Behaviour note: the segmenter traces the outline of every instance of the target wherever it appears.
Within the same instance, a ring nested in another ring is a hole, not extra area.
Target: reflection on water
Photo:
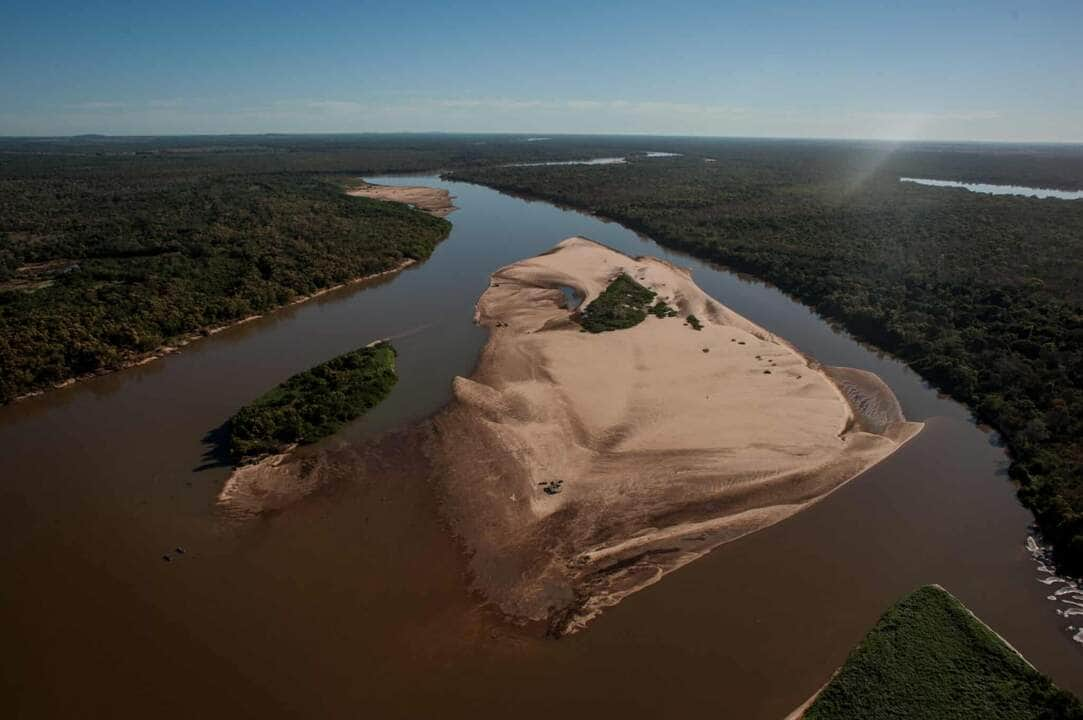
[[[1041,198],[1053,198],[1069,200],[1083,199],[1083,191],[1068,191],[1055,189],[1035,188],[1023,186],[987,184],[981,183],[967,183],[954,181],[901,177],[899,182],[907,182],[936,187],[961,188],[974,192],[998,195],[1014,195]]]
[[[1034,582],[1034,561],[1025,544],[1030,517],[1003,476],[1005,452],[954,403],[941,398],[903,365],[863,347],[778,291],[660,247],[616,224],[475,186],[425,177],[369,178],[387,184],[440,186],[457,196],[451,235],[428,260],[391,278],[344,289],[207,338],[153,364],[93,380],[0,410],[0,528],[0,625],[6,629],[1,663],[5,716],[43,717],[112,716],[190,717],[201,714],[274,717],[354,717],[360,707],[377,717],[491,715],[496,707],[514,707],[521,718],[548,718],[604,703],[608,714],[633,718],[693,713],[778,720],[821,685],[888,605],[918,584],[941,582],[1059,684],[1083,693],[1083,654],[1068,629],[1079,617],[1054,613],[1073,606],[1046,599],[1061,587]],[[448,403],[453,377],[471,374],[486,334],[472,322],[475,304],[496,268],[533,256],[578,233],[633,255],[653,254],[689,268],[702,289],[824,363],[874,371],[891,386],[909,418],[928,421],[924,431],[900,451],[804,513],[711,553],[613,608],[581,635],[555,642],[498,621],[468,592],[461,555],[442,524],[418,438],[405,429]],[[205,458],[217,429],[237,408],[298,371],[382,337],[395,337],[400,380],[386,402],[321,445],[353,458],[338,482],[285,511],[247,523],[231,523],[214,510],[229,469]],[[178,546],[186,553],[162,562]]]

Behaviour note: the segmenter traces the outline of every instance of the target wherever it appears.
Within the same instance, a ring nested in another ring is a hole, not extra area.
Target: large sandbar
[[[510,616],[546,623],[553,635],[576,631],[604,608],[721,544],[784,519],[816,501],[899,448],[922,427],[904,419],[891,390],[874,375],[853,369],[824,369],[785,342],[706,295],[685,270],[655,258],[632,258],[584,238],[572,237],[545,254],[498,269],[477,305],[476,320],[491,332],[473,377],[454,379],[454,402],[433,420],[429,447],[450,522],[468,550],[475,587]],[[597,334],[585,333],[573,319],[560,286],[573,288],[587,306],[622,271],[653,291],[681,313],[678,318],[649,318],[632,328]],[[682,320],[694,313],[704,326],[698,332]]]

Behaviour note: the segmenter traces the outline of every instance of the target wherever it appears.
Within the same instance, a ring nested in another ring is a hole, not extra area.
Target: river
[[[951,188],[961,188],[973,192],[997,195],[1011,195],[1040,198],[1053,198],[1065,200],[1074,200],[1083,199],[1083,191],[1069,191],[1047,188],[1038,188],[1023,186],[990,184],[986,183],[970,183],[931,179],[900,177],[900,182],[912,183],[934,187]]]
[[[995,436],[975,426],[962,406],[940,397],[904,366],[860,345],[778,291],[668,250],[618,225],[542,202],[528,202],[481,187],[424,177],[369,178],[378,183],[436,185],[450,190],[459,209],[450,216],[453,232],[427,261],[396,276],[345,288],[190,344],[181,353],[0,409],[0,624],[4,627],[3,704],[13,706],[7,717],[161,717],[673,716],[695,710],[720,717],[779,719],[826,681],[851,648],[898,596],[919,585],[938,581],[1061,685],[1083,695],[1083,647],[1056,613],[1025,544],[1030,516],[1016,501]],[[724,546],[607,611],[584,632],[558,641],[506,624],[468,591],[462,557],[440,519],[431,487],[401,434],[382,435],[381,455],[360,455],[354,474],[289,509],[254,520],[237,520],[217,508],[216,497],[229,472],[216,451],[222,423],[241,405],[291,374],[381,337],[395,337],[401,382],[381,406],[323,445],[362,448],[377,434],[403,428],[436,412],[450,397],[450,379],[470,373],[486,334],[472,324],[473,305],[497,267],[545,250],[568,235],[581,234],[631,254],[656,254],[691,268],[701,288],[820,361],[875,371],[892,386],[909,418],[927,422],[926,430],[882,463],[797,517]]]

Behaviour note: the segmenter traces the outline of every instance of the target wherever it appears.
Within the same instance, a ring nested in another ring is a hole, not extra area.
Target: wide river
[[[737,718],[780,718],[822,685],[883,611],[902,594],[931,581],[944,585],[1058,683],[1083,695],[1083,646],[1073,641],[1069,624],[1025,547],[1030,516],[1016,501],[995,436],[975,426],[962,406],[938,396],[902,365],[866,349],[778,291],[659,247],[623,227],[575,212],[433,177],[391,177],[373,182],[445,186],[457,197],[452,231],[429,261],[391,278],[346,288],[201,340],[165,359],[0,409],[0,539],[4,717],[563,717],[578,716],[671,717],[690,712]],[[414,473],[410,446],[373,464],[289,509],[257,519],[236,519],[216,508],[216,497],[229,472],[214,456],[216,431],[235,409],[294,372],[384,336],[398,337],[400,381],[388,401],[328,443],[361,447],[359,440],[424,419],[447,403],[452,377],[471,372],[486,333],[472,324],[473,307],[493,269],[544,250],[577,233],[633,254],[656,254],[690,267],[703,290],[825,363],[871,369],[890,383],[910,419],[927,421],[926,429],[902,450],[810,509],[780,524],[716,550],[604,613],[586,631],[556,642],[504,623],[468,591],[460,552],[442,524],[430,484]]]

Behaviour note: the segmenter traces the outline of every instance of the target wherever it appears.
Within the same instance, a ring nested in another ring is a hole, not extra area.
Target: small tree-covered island
[[[396,351],[390,343],[380,342],[342,355],[291,377],[237,412],[229,421],[231,458],[239,465],[254,462],[266,456],[281,453],[295,445],[313,443],[334,433],[344,425],[377,405],[389,394],[397,381],[395,366]]]

